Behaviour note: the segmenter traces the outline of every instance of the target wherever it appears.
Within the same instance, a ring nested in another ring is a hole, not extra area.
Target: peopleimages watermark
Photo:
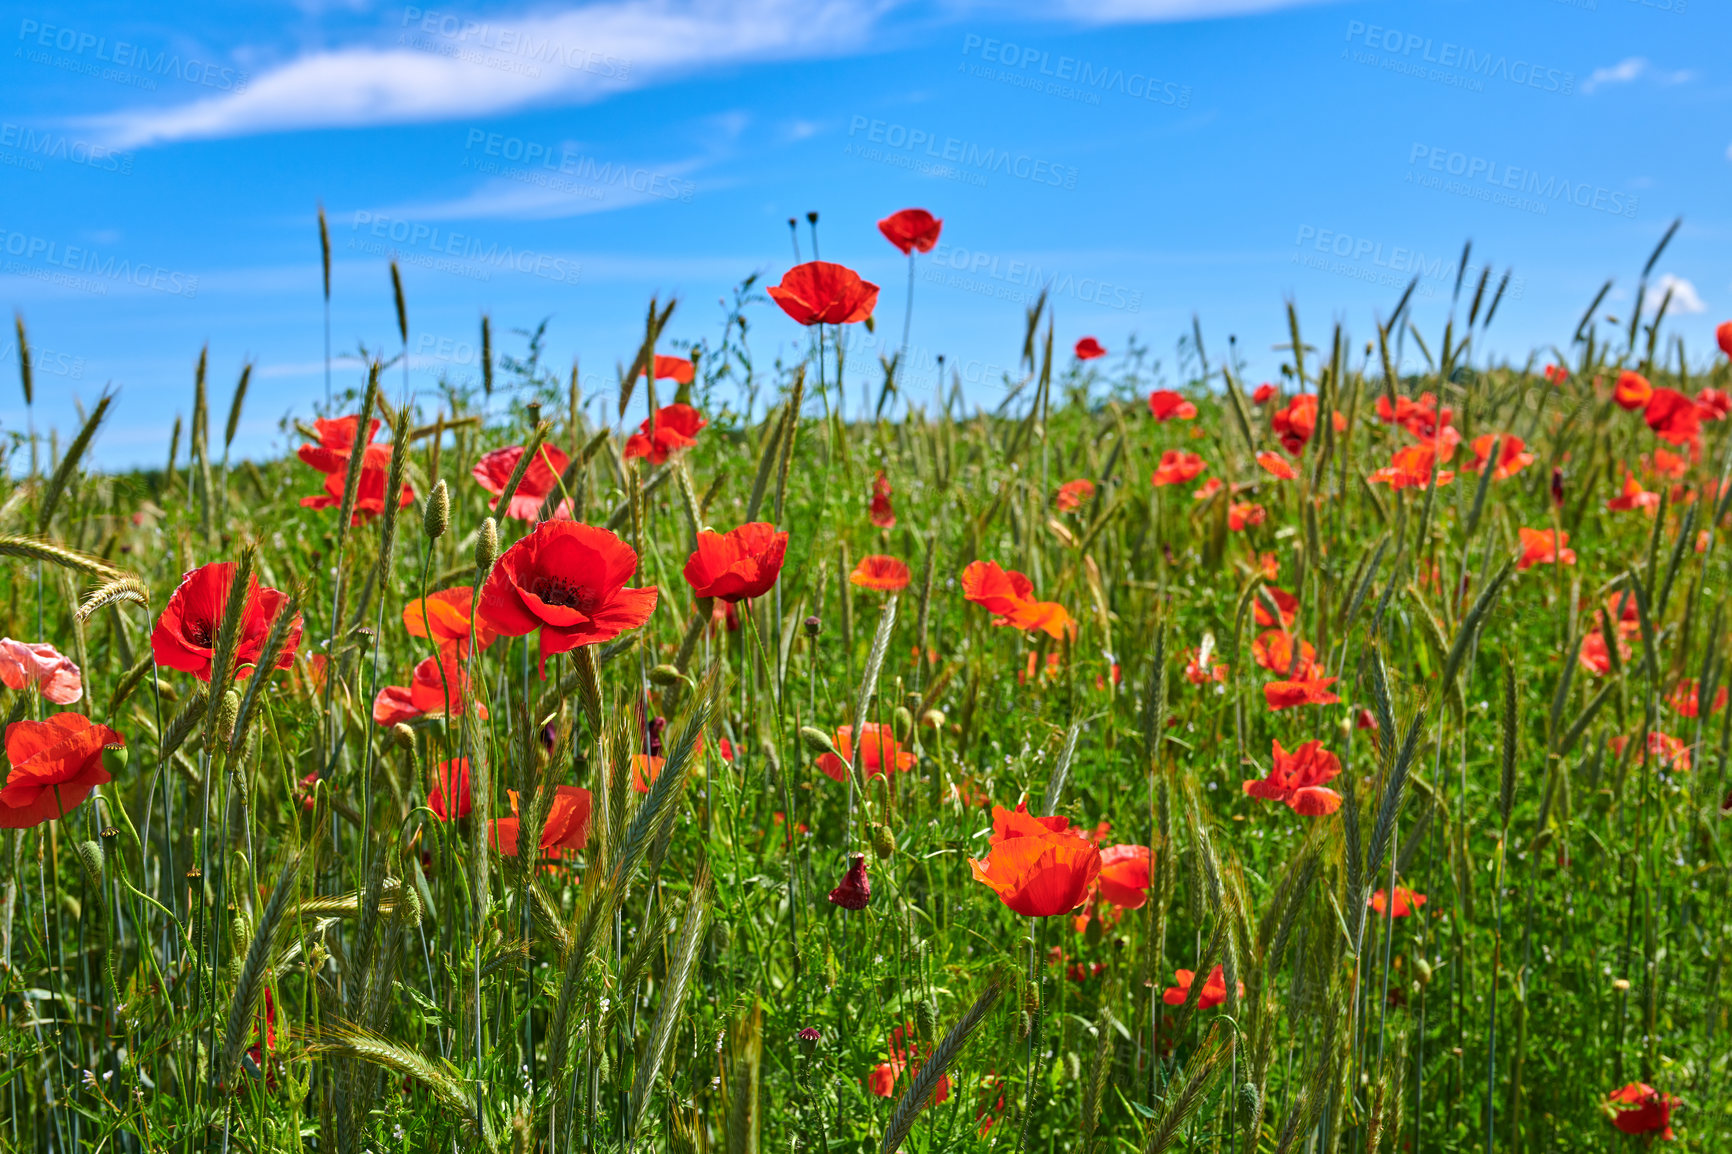
[[[1574,180],[1442,147],[1415,142],[1411,145],[1405,182],[1539,215],[1547,215],[1552,205],[1563,204],[1633,219],[1638,211],[1638,196],[1583,181]]]
[[[0,266],[0,273],[26,277],[98,295],[107,295],[111,284],[121,284],[187,298],[197,297],[198,277],[145,262],[137,262],[83,245],[74,245],[29,233],[0,229],[0,253],[6,258]]]
[[[354,213],[347,249],[373,256],[395,256],[403,263],[482,281],[490,281],[494,272],[517,272],[558,283],[577,284],[582,266],[569,258],[526,248],[517,248],[429,224],[365,211]]]
[[[950,245],[941,241],[922,260],[922,281],[1024,305],[1032,305],[1044,291],[1049,299],[1067,298],[1095,306],[1132,313],[1140,311],[1143,291],[1097,277],[1077,275],[1069,270],[1043,268],[1039,263]]]
[[[17,38],[20,43],[13,56],[32,62],[149,91],[157,90],[159,80],[170,79],[237,94],[246,90],[250,77],[247,72],[222,64],[204,61],[166,49],[152,50],[147,47],[84,30],[22,17]]]
[[[132,173],[134,154],[58,133],[41,131],[10,122],[0,122],[0,165],[31,171],[43,171],[47,160],[84,166],[96,170],[128,175]]]
[[[1345,37],[1350,46],[1342,49],[1341,60],[1476,92],[1485,92],[1488,80],[1560,94],[1572,94],[1575,89],[1575,73],[1493,51],[1481,51],[1469,46],[1350,19]]]
[[[695,192],[696,183],[649,169],[601,161],[563,145],[554,145],[472,127],[466,131],[464,168],[483,174],[492,175],[595,200],[603,199],[608,187],[641,195],[690,203]]]
[[[453,13],[408,6],[404,7],[398,44],[465,62],[537,78],[548,65],[622,81],[630,77],[630,60],[562,42],[551,37],[508,25],[473,20]]]
[[[1426,254],[1420,248],[1389,244],[1381,240],[1306,224],[1298,227],[1291,263],[1401,291],[1417,277],[1416,297],[1429,300],[1437,291],[1432,282],[1454,284],[1458,278],[1457,258]],[[1503,295],[1518,301],[1525,292],[1525,278],[1512,275]],[[1469,264],[1459,275],[1463,282],[1476,281],[1485,268]]]
[[[984,186],[991,175],[995,174],[1066,189],[1075,189],[1079,171],[1073,166],[1058,164],[1015,149],[987,147],[955,137],[941,136],[928,130],[856,114],[851,117],[849,131],[850,142],[843,153],[923,172]]]
[[[1132,99],[1179,108],[1189,108],[1192,88],[1145,73],[1112,65],[1103,65],[1025,45],[966,33],[959,70],[968,75],[1037,93],[1090,105],[1100,105],[1104,92]]]
[[[26,343],[33,373],[68,377],[75,380],[82,379],[85,366],[85,358],[68,353],[55,351],[34,343]],[[0,362],[10,362],[17,356],[17,341],[10,340],[0,347]]]

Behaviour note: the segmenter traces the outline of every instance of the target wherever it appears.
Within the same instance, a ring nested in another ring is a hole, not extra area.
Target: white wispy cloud
[[[1581,85],[1581,90],[1585,95],[1603,86],[1632,83],[1645,77],[1661,85],[1683,84],[1693,79],[1694,74],[1688,70],[1655,70],[1648,60],[1642,57],[1629,57],[1612,66],[1595,69]]]
[[[1657,309],[1659,301],[1670,291],[1671,299],[1668,308],[1668,313],[1699,314],[1706,312],[1706,307],[1692,281],[1667,273],[1660,277],[1651,291],[1649,297],[1652,307]]]

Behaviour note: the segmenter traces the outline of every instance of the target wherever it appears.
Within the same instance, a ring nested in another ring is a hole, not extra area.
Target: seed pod
[[[126,769],[129,761],[129,750],[124,744],[117,744],[103,747],[102,756],[104,768],[112,775],[117,775]]]
[[[475,562],[478,572],[485,574],[490,571],[500,554],[497,524],[493,517],[487,517],[482,523],[475,542]]]
[[[448,486],[444,479],[439,479],[433,487],[424,509],[423,526],[425,535],[430,539],[438,539],[448,531],[450,515],[450,499]]]
[[[809,615],[804,620],[803,624],[806,635],[813,638],[818,636],[822,627],[821,619],[815,615]]]

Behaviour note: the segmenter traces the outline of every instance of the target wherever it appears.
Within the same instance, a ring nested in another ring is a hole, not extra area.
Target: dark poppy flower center
[[[213,630],[211,621],[195,620],[187,623],[186,628],[186,636],[195,646],[203,648],[211,648],[213,641]]]
[[[534,578],[529,591],[545,604],[586,611],[591,599],[589,592],[582,584],[554,575],[539,575]]]

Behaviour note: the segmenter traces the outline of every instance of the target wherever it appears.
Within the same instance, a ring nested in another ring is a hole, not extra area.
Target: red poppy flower
[[[1208,976],[1198,999],[1198,1008],[1206,1010],[1221,1004],[1226,1000],[1226,990],[1223,966],[1217,965]],[[1180,1007],[1188,999],[1195,976],[1194,971],[1179,969],[1174,972],[1178,985],[1166,989],[1163,994],[1163,1003]],[[1243,981],[1237,981],[1238,995],[1243,998],[1244,992]]]
[[[1214,496],[1221,491],[1225,486],[1221,479],[1217,477],[1210,477],[1195,489],[1192,493],[1193,500],[1206,500]]]
[[[1544,369],[1544,375],[1547,381],[1555,386],[1561,385],[1569,379],[1569,371],[1562,366],[1554,364],[1547,364]]]
[[[1176,391],[1168,390],[1155,390],[1149,395],[1149,405],[1152,416],[1158,421],[1163,422],[1171,420],[1193,420],[1197,415],[1197,408]]]
[[[1680,1099],[1670,1094],[1663,1094],[1645,1083],[1633,1082],[1607,1095],[1605,1110],[1614,1126],[1620,1131],[1630,1135],[1657,1135],[1662,1140],[1672,1140],[1676,1137],[1670,1125],[1671,1111],[1680,1104]]]
[[[541,858],[559,858],[566,852],[575,852],[586,846],[592,810],[592,797],[587,789],[562,785],[556,787],[554,797],[545,821],[539,845]],[[515,791],[507,791],[514,816],[493,821],[491,842],[504,856],[518,856],[520,827],[519,796]]]
[[[623,453],[624,459],[647,458],[652,465],[662,465],[673,451],[689,448],[696,444],[697,433],[707,426],[707,420],[695,409],[683,403],[676,403],[661,407],[655,415],[653,436],[651,432],[652,421],[646,419],[628,440]]]
[[[1611,671],[1611,657],[1608,643],[1602,632],[1596,629],[1589,632],[1584,636],[1578,659],[1581,666],[1592,674],[1603,676]],[[1630,646],[1620,637],[1618,643],[1620,659],[1627,660],[1631,652]]]
[[[1298,474],[1292,465],[1283,457],[1273,451],[1264,451],[1257,454],[1256,460],[1259,466],[1276,478],[1282,480],[1292,480],[1297,478]]]
[[[442,650],[439,658],[429,657],[416,664],[410,686],[386,686],[377,693],[372,712],[375,722],[383,727],[408,722],[423,716],[462,716],[469,696],[469,683],[464,670],[451,650]],[[476,716],[485,719],[488,715],[485,706],[476,702]]]
[[[1439,412],[1435,395],[1427,391],[1416,400],[1399,396],[1392,408],[1387,396],[1379,397],[1376,404],[1376,413],[1381,422],[1398,424],[1415,437],[1423,440],[1435,437],[1441,427],[1447,426],[1452,416],[1452,410],[1446,408]]]
[[[1684,679],[1675,688],[1667,700],[1672,709],[1687,718],[1696,718],[1699,713],[1699,688],[1695,679]],[[1727,704],[1729,694],[1726,686],[1722,685],[1718,688],[1710,709],[1710,714],[1717,712]]]
[[[466,656],[472,627],[478,648],[484,650],[491,645],[496,635],[483,621],[473,620],[473,587],[465,586],[433,592],[425,600],[417,598],[408,603],[403,612],[403,621],[410,636],[430,638],[440,650],[454,650],[458,657]]]
[[[631,787],[636,793],[647,794],[665,766],[665,759],[661,754],[660,740],[658,735],[651,753],[633,753],[631,761]],[[693,757],[701,756],[704,744],[701,732],[694,742]],[[724,756],[724,760],[731,760],[731,752]],[[657,725],[664,723],[664,719],[656,718]]]
[[[459,758],[441,762],[433,772],[433,786],[428,795],[427,806],[441,822],[447,822],[467,817],[471,811],[471,791],[468,758]]]
[[[340,506],[344,490],[349,462],[354,450],[358,417],[353,415],[342,418],[314,420],[319,445],[303,444],[297,454],[303,462],[325,474],[322,493],[300,498],[302,507],[318,509]],[[383,512],[391,449],[370,443],[382,422],[374,418],[369,424],[351,524],[359,524],[368,518]],[[412,504],[413,489],[404,483],[399,499],[401,508]]]
[[[1203,460],[1199,455],[1179,450],[1168,450],[1163,453],[1157,468],[1151,477],[1151,484],[1157,487],[1188,482],[1201,473],[1206,466]]]
[[[1387,483],[1395,492],[1407,488],[1423,488],[1430,485],[1438,454],[1431,444],[1407,445],[1393,453],[1390,464],[1373,472],[1368,479],[1372,483]],[[1437,473],[1437,486],[1442,487],[1454,481],[1454,472],[1440,469]]]
[[[1646,748],[1647,755],[1655,759],[1661,768],[1687,774],[1691,769],[1691,747],[1687,742],[1656,730],[1650,730],[1647,737]],[[1621,753],[1622,746],[1620,739],[1614,738],[1613,742]]]
[[[1051,829],[1033,818],[1018,836],[1008,836],[991,847],[986,861],[969,861],[974,878],[991,888],[1005,905],[1023,916],[1052,916],[1069,912],[1082,903],[1101,871],[1101,852],[1095,845],[1070,833]],[[995,806],[994,815],[995,827],[1000,823],[1000,815],[1011,813]]]
[[[1093,482],[1085,479],[1069,481],[1061,485],[1055,497],[1055,508],[1061,512],[1073,511],[1085,501],[1093,498],[1095,489]]]
[[[1268,610],[1261,592],[1266,591],[1278,610],[1282,627],[1290,627],[1296,618],[1299,602],[1295,595],[1272,585],[1267,585],[1258,594],[1253,606],[1256,624],[1264,628],[1272,627],[1277,623]]]
[[[841,881],[828,895],[828,900],[841,908],[856,911],[862,910],[869,904],[871,893],[866,857],[863,853],[856,853],[852,857]]]
[[[543,443],[525,471],[505,513],[510,518],[533,522],[539,519],[541,506],[557,488],[569,461],[567,454],[555,447]],[[512,446],[485,453],[472,469],[472,477],[494,497],[487,507],[497,509],[498,500],[522,456],[524,446]],[[553,517],[567,519],[572,515],[570,498],[560,501]]]
[[[38,689],[46,702],[59,705],[70,705],[80,700],[83,695],[82,675],[77,665],[47,642],[31,644],[4,637],[0,642],[0,679],[8,688],[21,692],[32,687]]]
[[[1716,327],[1716,340],[1722,352],[1732,359],[1732,321],[1724,321]]]
[[[887,1098],[895,1096],[895,1084],[906,1071],[911,1078],[917,1076],[921,1065],[918,1045],[912,1039],[913,1028],[904,1024],[892,1030],[889,1041],[890,1060],[877,1065],[868,1077],[868,1089],[873,1095]],[[950,1092],[950,1080],[948,1074],[941,1074],[934,1095],[934,1104],[946,1101]]]
[[[802,325],[858,323],[871,316],[878,296],[878,286],[863,280],[858,274],[842,265],[820,261],[812,261],[790,268],[779,284],[767,288],[768,295],[793,319]]]
[[[1687,456],[1673,453],[1657,447],[1650,458],[1644,455],[1642,462],[1643,468],[1660,478],[1675,479],[1682,478],[1688,472],[1690,461]]]
[[[1068,630],[1074,630],[1074,622],[1064,607],[1055,602],[1034,600],[1032,582],[1021,572],[1002,570],[996,562],[974,561],[967,566],[962,575],[964,598],[995,614],[994,625],[1010,626],[1028,631],[1041,630],[1057,640]]]
[[[778,532],[772,524],[753,521],[721,534],[706,529],[697,535],[697,547],[685,564],[684,575],[698,598],[713,597],[732,602],[760,597],[774,586],[781,570],[788,541],[788,532]]]
[[[389,480],[387,468],[374,468],[367,465],[358,481],[351,516],[351,526],[358,526],[383,512],[385,507],[385,491]],[[321,493],[302,497],[299,502],[302,507],[320,509],[340,507],[347,479],[342,472],[326,474]],[[412,487],[405,483],[400,487],[399,508],[410,506],[415,496]]]
[[[911,577],[909,567],[898,559],[884,555],[869,555],[862,558],[850,575],[850,582],[856,586],[882,592],[893,592],[901,590],[909,584]]]
[[[1254,404],[1260,406],[1280,396],[1280,391],[1274,384],[1265,382],[1257,387],[1254,391],[1251,398]]]
[[[653,372],[656,380],[671,380],[678,384],[690,384],[695,378],[695,365],[692,359],[684,357],[668,356],[658,354],[653,356]]]
[[[1264,689],[1267,708],[1272,712],[1310,704],[1335,704],[1340,699],[1327,689],[1339,678],[1333,677],[1311,676],[1313,677],[1273,681],[1265,684]]]
[[[1623,409],[1631,411],[1644,408],[1652,396],[1653,388],[1645,377],[1633,371],[1625,370],[1618,377],[1612,398]]]
[[[111,728],[91,722],[80,714],[67,712],[50,715],[45,721],[22,720],[11,723],[5,731],[5,750],[10,767],[4,785],[0,787],[0,828],[25,829],[65,816],[82,803],[92,789],[112,779],[104,764],[104,750],[125,747],[124,739]]]
[[[1142,845],[1114,845],[1102,849],[1100,874],[1097,880],[1097,893],[1100,899],[1123,909],[1140,909],[1146,902],[1150,879],[1150,849]]]
[[[1644,411],[1644,420],[1660,439],[1672,444],[1686,444],[1696,441],[1700,436],[1700,418],[1696,404],[1677,390],[1666,388],[1653,389]]]
[[[1291,398],[1285,407],[1273,413],[1270,425],[1289,454],[1299,457],[1315,430],[1318,408],[1318,397],[1310,394],[1300,394]]]
[[[906,256],[914,252],[930,252],[939,239],[943,222],[924,209],[908,207],[876,222],[882,235],[894,245]]]
[[[1518,530],[1523,553],[1517,565],[1518,570],[1525,570],[1537,564],[1554,564],[1575,565],[1576,553],[1567,547],[1570,534],[1556,530],[1536,530],[1523,527]]]
[[[1074,349],[1074,355],[1079,360],[1090,360],[1105,356],[1107,351],[1093,336],[1085,336],[1076,342]]]
[[[1263,524],[1267,515],[1266,509],[1257,503],[1239,502],[1229,505],[1228,526],[1230,531],[1241,531],[1248,526],[1257,526]]]
[[[1657,509],[1660,499],[1659,493],[1645,491],[1632,472],[1627,470],[1621,495],[1607,500],[1607,508],[1616,511],[1640,508],[1652,511]]]
[[[1732,410],[1732,397],[1725,392],[1714,388],[1702,388],[1695,397],[1699,416],[1702,420],[1716,421],[1725,419]]]
[[[637,553],[608,530],[573,522],[543,522],[503,553],[481,591],[478,615],[493,631],[505,636],[521,636],[539,629],[542,674],[548,657],[580,646],[604,642],[644,624],[655,610],[658,589],[625,587],[637,567]]]
[[[874,526],[887,529],[895,526],[896,518],[891,502],[892,487],[883,470],[878,470],[875,475],[869,511],[869,519]]]
[[[1411,916],[1427,902],[1426,896],[1410,889],[1397,885],[1394,890],[1394,901],[1392,910],[1385,889],[1377,889],[1368,900],[1367,906],[1378,915],[1384,915],[1387,909],[1391,918],[1399,918]]]
[[[1318,740],[1307,741],[1289,754],[1277,740],[1272,742],[1273,767],[1264,779],[1243,781],[1243,791],[1247,796],[1284,803],[1301,816],[1319,816],[1336,812],[1342,800],[1338,793],[1323,786],[1342,771],[1336,755],[1324,749]]]
[[[1064,834],[1090,840],[1089,835],[1080,829],[1072,829],[1068,818],[1061,815],[1039,816],[1027,813],[1026,802],[1019,802],[1014,811],[994,805],[992,831],[989,837],[989,846],[996,846],[1002,842],[1020,837],[1041,837],[1051,834]]]
[[[1492,475],[1494,480],[1503,480],[1521,470],[1534,461],[1533,453],[1527,452],[1524,440],[1512,434],[1486,434],[1474,439],[1472,446],[1474,458],[1464,466],[1464,471],[1477,474],[1486,464],[1494,442],[1498,442],[1499,458]]]
[[[837,782],[847,780],[846,761],[855,762],[855,768],[863,779],[887,776],[887,767],[893,767],[896,772],[908,772],[916,763],[915,754],[902,749],[889,725],[866,721],[863,727],[863,738],[858,759],[853,755],[852,726],[844,725],[836,729],[832,743],[840,755],[825,752],[818,757],[815,767]]]
[[[1316,652],[1312,644],[1297,639],[1284,629],[1268,629],[1252,642],[1253,659],[1261,667],[1280,676],[1305,675],[1315,666]]]
[[[214,648],[236,567],[234,562],[210,563],[188,572],[170,597],[151,634],[154,662],[210,681]],[[255,574],[250,580],[233,661],[237,678],[251,676],[275,617],[288,598],[281,591],[260,587]],[[295,616],[275,668],[285,669],[291,666],[302,635],[302,617]]]

